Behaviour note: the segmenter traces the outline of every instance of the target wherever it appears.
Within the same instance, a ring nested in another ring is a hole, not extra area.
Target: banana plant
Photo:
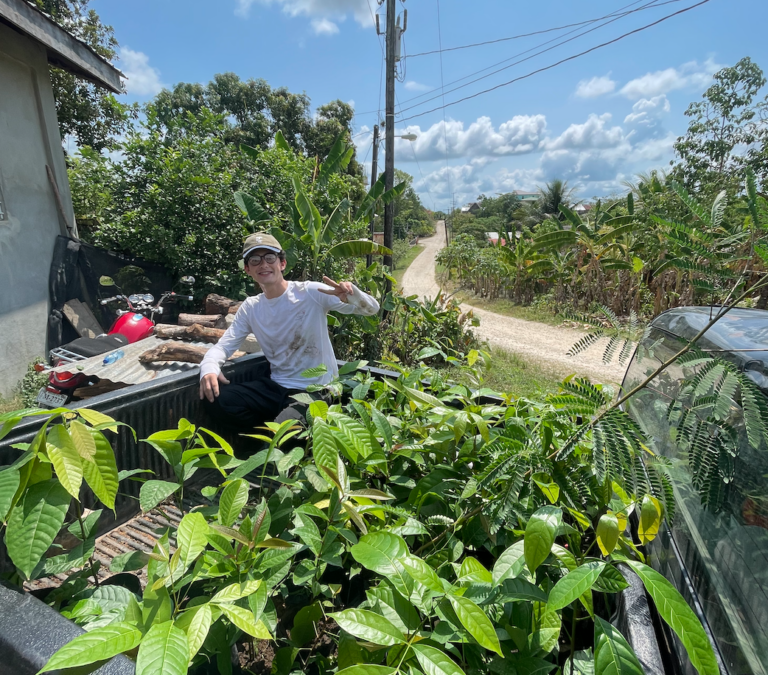
[[[316,278],[326,258],[339,259],[375,254],[391,254],[390,250],[367,239],[337,241],[340,232],[344,226],[357,225],[360,229],[370,221],[378,204],[387,204],[403,192],[406,186],[402,183],[387,192],[384,188],[384,174],[371,188],[356,210],[346,197],[340,201],[329,214],[322,214],[313,201],[312,190],[315,185],[323,186],[333,173],[346,169],[354,151],[343,138],[339,137],[327,157],[315,173],[315,182],[307,188],[297,176],[292,178],[295,196],[292,208],[292,229],[287,231],[273,224],[270,229],[286,251],[288,263],[285,270],[294,266],[302,253],[307,256],[309,263],[305,273],[306,278]],[[252,228],[262,227],[275,222],[269,213],[262,208],[254,197],[243,192],[235,192],[235,202],[251,223]],[[282,139],[287,151],[292,152]],[[277,139],[278,147],[282,147],[281,142]]]

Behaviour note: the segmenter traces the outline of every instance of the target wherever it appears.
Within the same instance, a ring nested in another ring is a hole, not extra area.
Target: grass
[[[563,376],[540,363],[529,362],[517,354],[500,349],[491,349],[492,364],[490,368],[485,374],[485,378],[481,386],[518,397],[533,397],[557,392]],[[447,371],[451,378],[462,382],[462,377],[457,377],[455,371]]]
[[[0,414],[3,414],[17,410],[23,409],[25,407],[20,395],[16,394],[7,398],[0,396]]]
[[[423,245],[417,244],[409,248],[408,252],[397,264],[397,268],[393,270],[392,275],[396,280],[398,286],[402,286],[402,282],[405,272],[415,259],[425,247]]]
[[[529,321],[534,321],[554,326],[561,326],[565,318],[559,314],[553,314],[550,310],[540,307],[519,305],[508,299],[504,298],[490,299],[479,297],[464,289],[455,291],[453,298],[460,302],[501,315]],[[445,285],[447,291],[449,284]]]

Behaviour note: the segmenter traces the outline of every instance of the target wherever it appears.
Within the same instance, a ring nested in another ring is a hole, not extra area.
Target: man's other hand
[[[338,297],[342,302],[347,303],[348,301],[348,297],[354,295],[354,288],[351,282],[346,281],[346,282],[337,283],[324,275],[322,282],[331,287],[331,289],[317,289],[322,293]]]
[[[211,404],[220,393],[219,387],[219,383],[226,384],[230,383],[223,374],[222,372],[219,372],[217,376],[212,373],[207,374],[200,380],[200,399],[206,398]]]

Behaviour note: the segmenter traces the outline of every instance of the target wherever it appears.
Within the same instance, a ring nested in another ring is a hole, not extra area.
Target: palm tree
[[[555,218],[562,221],[564,217],[560,210],[561,205],[567,208],[572,208],[574,204],[573,196],[575,189],[569,187],[567,181],[559,179],[555,179],[545,184],[544,188],[538,187],[541,194],[535,206],[542,220],[548,218]]]

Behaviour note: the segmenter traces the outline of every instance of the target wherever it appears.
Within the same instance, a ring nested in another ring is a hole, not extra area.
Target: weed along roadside
[[[59,409],[40,422],[30,410],[4,416],[0,489],[5,547],[13,583],[48,590],[34,593],[87,633],[68,633],[45,654],[43,672],[100,662],[121,654],[135,663],[136,673],[329,672],[362,675],[408,672],[571,672],[594,663],[594,672],[658,672],[656,663],[641,663],[627,638],[611,622],[621,593],[642,586],[698,673],[719,673],[716,657],[699,619],[671,583],[648,565],[643,552],[675,510],[665,462],[645,451],[653,443],[601,386],[582,380],[566,380],[558,393],[531,400],[451,383],[435,366],[446,360],[477,383],[491,365],[482,351],[445,355],[425,348],[420,367],[378,371],[359,361],[343,365],[331,387],[332,400],[311,402],[305,426],[272,423],[249,437],[229,439],[194,416],[188,398],[197,388],[194,374],[148,385],[134,397],[137,408],[122,415],[115,393],[92,399],[92,408]],[[132,547],[106,555],[116,512],[122,521],[138,513]],[[764,443],[768,434],[747,380],[740,381],[738,399],[750,417],[755,442]],[[146,421],[138,407],[155,396],[172,403],[173,417]],[[261,358],[253,355],[230,367],[236,380]],[[139,429],[135,450],[127,448],[134,438],[124,421]],[[131,508],[119,508],[122,494],[132,495]],[[637,641],[636,624],[627,634]]]

